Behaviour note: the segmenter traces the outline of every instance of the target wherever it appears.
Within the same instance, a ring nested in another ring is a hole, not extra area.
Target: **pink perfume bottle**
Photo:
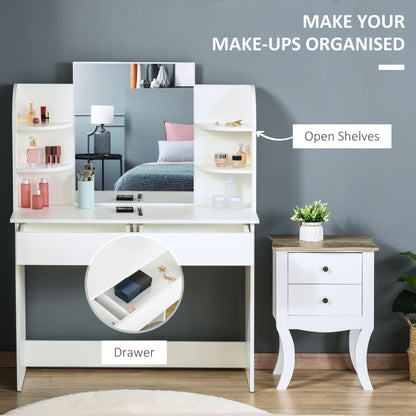
[[[42,192],[38,189],[37,189],[32,197],[32,208],[38,210],[38,209],[42,209],[43,205],[41,193]]]
[[[39,149],[36,144],[36,138],[32,136],[30,137],[29,138],[29,143],[28,148],[26,154],[27,158],[27,162],[30,168],[31,167],[35,167],[38,165],[40,158],[40,154]]]
[[[48,207],[49,205],[49,184],[47,178],[41,178],[41,180],[39,184],[39,190],[41,191],[42,201],[43,207]]]
[[[30,184],[28,179],[23,179],[21,185],[21,207],[24,208],[30,208],[31,204],[30,202],[31,188]]]

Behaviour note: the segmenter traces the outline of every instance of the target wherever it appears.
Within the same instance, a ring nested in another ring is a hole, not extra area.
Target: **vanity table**
[[[96,198],[94,209],[77,209],[75,188],[75,153],[73,119],[73,86],[68,84],[15,84],[13,99],[13,156],[14,210],[10,220],[15,226],[17,368],[17,391],[22,389],[27,367],[101,367],[101,341],[84,341],[28,340],[26,336],[25,265],[89,265],[98,250],[113,239],[134,234],[152,237],[166,246],[182,266],[245,266],[245,340],[240,342],[180,342],[168,341],[168,367],[245,368],[250,391],[254,391],[254,226],[259,222],[256,212],[256,120],[255,91],[253,86],[239,86],[197,85],[194,90],[195,150],[194,196],[192,203],[153,203],[150,193],[143,192],[142,217],[137,214],[138,203],[118,203],[113,192],[107,199]],[[36,135],[41,146],[53,144],[62,146],[62,167],[51,168],[41,165],[29,168],[25,163],[26,140],[29,135]],[[20,185],[23,178],[28,178],[34,187],[44,175],[48,177],[50,185],[50,207],[39,210],[20,207]],[[225,179],[231,174],[238,179],[244,209],[212,209],[212,194],[224,193]],[[251,166],[234,170],[230,167],[216,168],[213,158],[214,153],[219,150],[234,154],[239,142],[250,148]],[[34,127],[26,123],[27,103],[34,98],[38,104],[47,102],[56,122],[46,127]],[[244,126],[233,128],[227,127],[221,122],[243,118]],[[115,207],[122,204],[127,204],[135,208],[133,213],[117,213]]]
[[[328,235],[320,242],[301,242],[298,235],[271,235],[273,250],[273,315],[276,321],[276,327],[279,334],[279,355],[273,374],[281,374],[277,390],[286,390],[293,374],[295,359],[295,349],[290,330],[295,329],[316,332],[333,332],[349,330],[349,350],[352,363],[364,390],[372,390],[367,368],[367,350],[374,323],[374,252],[380,249],[374,244],[370,236],[342,236]]]

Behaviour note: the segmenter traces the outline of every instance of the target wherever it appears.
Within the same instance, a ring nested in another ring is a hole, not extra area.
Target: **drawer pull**
[[[329,268],[326,266],[325,266],[322,268],[323,272],[328,272]]]
[[[324,304],[327,304],[329,300],[327,299],[329,298],[323,298],[322,301]]]

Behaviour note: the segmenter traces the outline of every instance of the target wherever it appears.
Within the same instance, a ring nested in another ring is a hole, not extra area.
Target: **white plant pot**
[[[300,237],[299,237],[301,241],[315,242],[324,240],[323,239],[323,230],[322,223],[320,222],[310,223],[302,222],[300,229]]]

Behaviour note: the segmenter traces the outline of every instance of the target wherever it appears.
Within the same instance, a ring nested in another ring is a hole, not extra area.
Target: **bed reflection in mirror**
[[[83,164],[89,161],[95,166],[95,189],[110,191],[156,191],[193,192],[193,142],[193,86],[195,82],[195,63],[94,63],[80,62],[73,65],[75,108],[76,153],[76,170],[82,169]],[[97,119],[91,120],[91,106],[114,106],[114,124],[107,124]],[[110,139],[104,148],[101,140],[103,129],[111,134]]]

